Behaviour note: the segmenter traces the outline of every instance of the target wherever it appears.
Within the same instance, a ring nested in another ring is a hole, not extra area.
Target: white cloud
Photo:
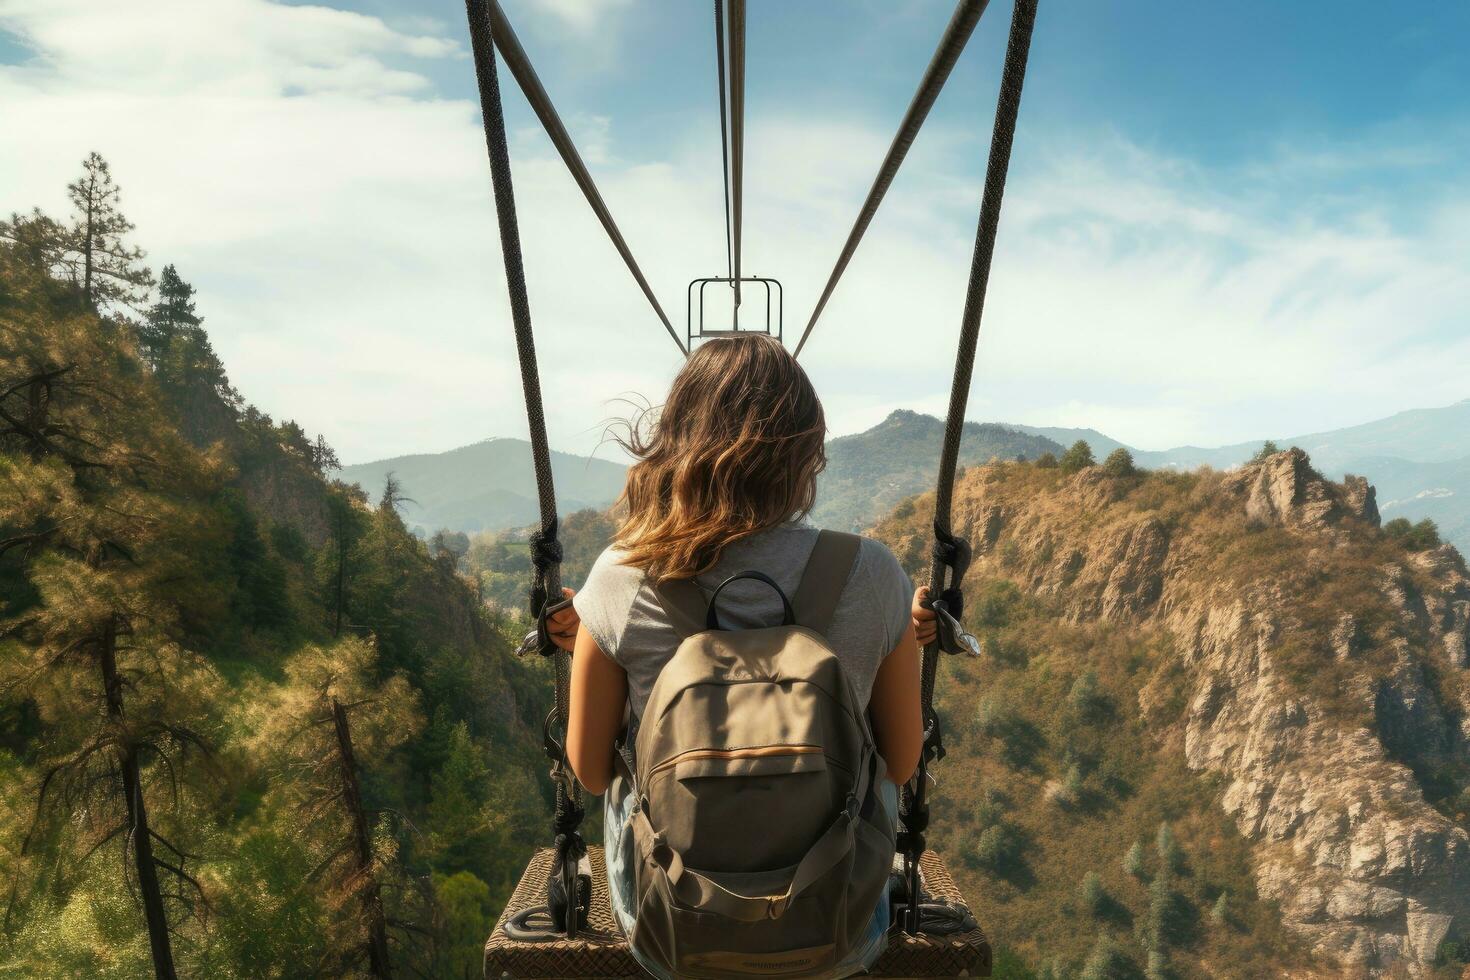
[[[265,410],[325,432],[348,461],[459,445],[487,435],[523,435],[524,420],[477,106],[436,98],[417,58],[471,70],[455,39],[400,31],[370,16],[251,0],[151,0],[121,5],[0,0],[0,28],[21,34],[37,57],[0,71],[6,130],[25,137],[0,142],[0,209],[64,209],[63,186],[93,147],[111,159],[141,244],[200,287],[199,306],[238,387]],[[1461,365],[1470,360],[1470,278],[1464,271],[1470,197],[1454,191],[1416,202],[1413,226],[1370,185],[1328,196],[1315,182],[1353,170],[1354,153],[1385,159],[1381,147],[1276,149],[1258,169],[1222,172],[1097,134],[1047,134],[1022,126],[988,301],[970,417],[1092,426],[1149,448],[1315,430],[1467,396]],[[933,125],[918,143],[803,356],[839,433],[870,426],[894,406],[943,411],[974,233],[982,150],[975,135]],[[543,136],[514,134],[516,187],[553,444],[590,452],[614,397],[631,390],[657,397],[680,361]],[[746,269],[785,281],[787,337],[799,334],[890,135],[858,119],[752,117],[747,140]],[[609,204],[681,334],[685,282],[725,267],[717,129],[703,117],[663,146],[619,152],[617,123],[565,105]],[[558,18],[593,16],[570,2],[547,6]],[[1415,173],[1402,155],[1389,157],[1408,180]]]
[[[605,18],[631,6],[632,0],[533,0],[535,7],[553,17],[567,27],[583,35],[591,34],[603,24]]]

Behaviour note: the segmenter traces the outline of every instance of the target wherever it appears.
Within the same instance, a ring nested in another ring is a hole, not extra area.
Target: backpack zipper
[[[803,744],[801,745],[787,745],[765,746],[723,750],[713,749],[702,749],[688,750],[663,761],[649,772],[649,779],[663,770],[677,766],[680,762],[713,759],[734,759],[776,757],[791,755],[823,754],[824,750],[820,745]]]

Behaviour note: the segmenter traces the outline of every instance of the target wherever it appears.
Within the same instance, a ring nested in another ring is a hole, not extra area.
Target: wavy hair
[[[626,423],[626,436],[612,436],[634,458],[620,503],[627,509],[614,541],[624,552],[622,563],[645,570],[657,581],[691,577],[713,568],[726,546],[765,528],[806,515],[814,504],[817,476],[825,466],[825,420],[822,406],[805,372],[780,342],[762,333],[743,337],[712,340],[695,349],[677,376],[661,409],[643,409]]]

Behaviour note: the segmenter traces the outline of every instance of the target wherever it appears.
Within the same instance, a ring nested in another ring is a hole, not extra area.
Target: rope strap
[[[952,623],[948,645],[978,651],[978,644],[961,629],[947,607],[952,599],[964,606],[959,580],[969,561],[968,547],[951,532],[951,513],[957,462],[980,327],[1038,0],[1015,0],[999,95],[956,358],[937,483],[935,513],[935,547],[931,572],[931,592],[943,634],[947,621]],[[910,894],[919,894],[919,863],[929,818],[927,798],[929,763],[943,757],[942,731],[932,702],[941,642],[931,642],[924,647],[921,670],[921,701],[926,724],[925,743],[914,780],[905,788],[900,809],[905,831],[900,837]],[[918,905],[914,902],[904,916],[904,930],[916,934],[922,925]]]
[[[531,443],[541,525],[532,542],[533,577],[530,612],[538,621],[538,640],[553,657],[555,680],[553,714],[546,720],[545,739],[555,796],[553,828],[560,865],[548,890],[548,903],[558,927],[571,939],[586,919],[568,910],[581,907],[577,862],[586,850],[577,830],[583,815],[579,788],[567,768],[564,746],[555,733],[568,717],[570,657],[551,642],[545,627],[548,597],[560,597],[559,567],[562,555],[557,538],[556,499],[523,262],[505,124],[495,56],[497,43],[515,52],[526,72],[530,70],[495,0],[465,0],[490,165],[504,265]],[[541,101],[549,111],[550,103],[540,91]]]

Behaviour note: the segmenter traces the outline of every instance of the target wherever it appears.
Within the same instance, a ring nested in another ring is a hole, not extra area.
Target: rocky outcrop
[[[969,474],[957,498],[957,526],[980,544],[977,569],[1011,579],[1058,603],[1060,615],[1074,622],[1101,620],[1167,632],[1190,681],[1183,717],[1161,717],[1147,690],[1139,696],[1145,719],[1179,738],[1188,766],[1222,779],[1221,805],[1253,844],[1260,894],[1279,903],[1284,922],[1322,957],[1354,972],[1424,974],[1446,940],[1470,941],[1470,831],[1452,807],[1436,808],[1450,780],[1470,775],[1470,576],[1451,547],[1410,555],[1380,532],[1374,489],[1360,477],[1333,484],[1314,472],[1304,452],[1293,448],[1224,474],[1114,478],[1094,468],[1070,478],[1029,476],[1011,463]],[[1178,488],[1168,508],[1157,503],[1168,479]],[[1244,541],[1238,559],[1223,560],[1221,550]]]

